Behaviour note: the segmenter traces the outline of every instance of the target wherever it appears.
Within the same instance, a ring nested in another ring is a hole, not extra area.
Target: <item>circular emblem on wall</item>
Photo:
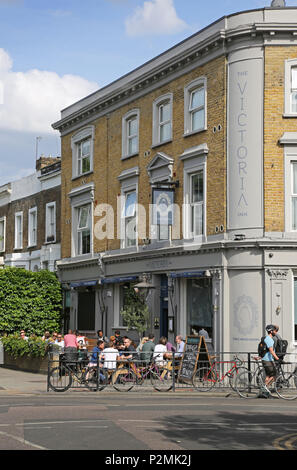
[[[249,335],[258,324],[258,310],[257,306],[254,302],[251,297],[244,295],[239,297],[234,305],[234,326],[238,331],[240,333],[245,335]]]

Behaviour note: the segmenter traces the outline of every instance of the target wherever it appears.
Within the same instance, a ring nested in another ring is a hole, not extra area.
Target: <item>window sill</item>
[[[283,118],[297,118],[297,113],[284,113],[283,116]]]
[[[90,171],[85,173],[72,177],[72,181],[75,180],[80,179],[78,178],[83,178],[92,174],[93,172],[93,170]]]
[[[125,160],[139,155],[139,152],[134,152],[136,153],[126,155],[122,155],[121,158],[121,160]]]
[[[152,149],[160,146],[165,145],[169,143],[172,143],[173,139],[171,138],[167,140],[162,142],[154,143],[153,143],[151,147]]]
[[[184,138],[198,134],[207,130],[207,126],[206,128],[204,128],[197,130],[193,131],[185,132],[183,135]]]

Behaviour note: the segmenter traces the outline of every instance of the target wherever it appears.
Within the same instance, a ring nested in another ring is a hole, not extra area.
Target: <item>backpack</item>
[[[266,344],[264,340],[265,340],[265,336],[264,335],[261,339],[261,340],[258,345],[258,354],[262,359],[268,351],[269,351]]]
[[[288,342],[289,341],[278,338],[277,339],[277,340],[275,348],[275,352],[280,359],[282,359],[285,355],[287,351]]]

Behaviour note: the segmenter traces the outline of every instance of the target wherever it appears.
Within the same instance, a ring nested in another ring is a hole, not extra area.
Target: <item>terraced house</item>
[[[125,302],[125,288],[145,277],[152,285],[147,298],[151,311],[151,328],[157,336],[166,335],[172,340],[175,334],[195,334],[204,328],[214,349],[225,351],[255,351],[265,323],[279,324],[282,336],[288,339],[292,351],[297,343],[297,26],[297,8],[273,1],[271,7],[241,12],[222,18],[135,70],[62,111],[60,120],[52,125],[62,133],[62,258],[58,265],[58,273],[65,291],[65,304],[70,314],[70,325],[91,334],[99,327],[109,334],[122,326],[121,310]]]
[[[42,156],[36,162],[36,172],[17,180],[8,183],[0,187],[0,265],[23,268],[34,272],[44,268],[55,272],[55,262],[61,258],[60,247],[60,211],[61,189],[61,166],[60,158],[46,157]]]

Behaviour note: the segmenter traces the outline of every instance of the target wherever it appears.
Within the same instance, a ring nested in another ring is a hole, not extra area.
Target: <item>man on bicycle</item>
[[[273,361],[278,361],[279,359],[274,350],[275,344],[273,337],[275,333],[275,326],[273,325],[266,326],[267,335],[264,340],[266,347],[266,352],[262,359],[263,366],[266,374],[264,389],[265,392],[270,394],[269,385],[275,380],[276,372],[275,362]]]

